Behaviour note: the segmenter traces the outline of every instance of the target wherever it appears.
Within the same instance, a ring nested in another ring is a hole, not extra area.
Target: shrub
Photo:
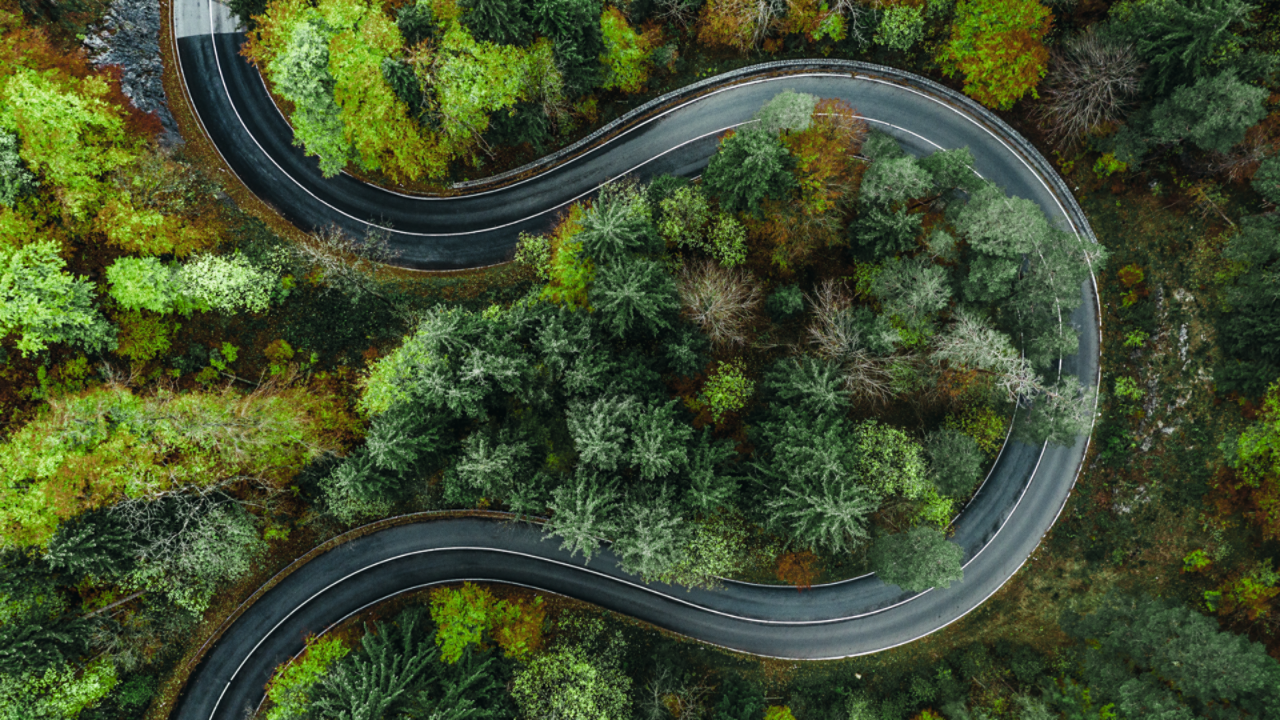
[[[731,413],[737,413],[745,408],[754,393],[756,383],[746,377],[741,364],[720,362],[715,370],[709,374],[699,399],[705,404],[716,424],[723,423]]]
[[[117,353],[140,365],[163,355],[170,349],[172,336],[182,325],[171,321],[167,321],[161,316],[151,313],[127,312],[120,316],[121,331],[118,340]]]
[[[556,718],[566,720],[600,720],[604,718],[622,718],[628,715],[630,679],[610,657],[592,653],[580,645],[566,645],[557,649],[534,656],[525,667],[518,671],[511,687],[511,693],[526,719]]]
[[[950,77],[958,72],[964,75],[964,92],[982,104],[997,109],[1008,110],[1029,91],[1035,98],[1034,88],[1045,74],[1049,54],[1042,41],[1052,25],[1052,14],[1036,0],[958,0],[949,40],[942,48],[939,59],[945,73]]]
[[[1007,429],[1006,420],[987,405],[971,405],[958,417],[949,415],[944,423],[944,427],[953,429],[973,439],[981,450],[990,456],[994,456],[1003,444]]]

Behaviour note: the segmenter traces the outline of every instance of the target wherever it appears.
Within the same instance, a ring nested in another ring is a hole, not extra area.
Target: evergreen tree
[[[1191,84],[1206,77],[1226,60],[1228,64],[1237,59],[1248,43],[1248,39],[1237,34],[1235,29],[1246,30],[1253,24],[1248,19],[1255,7],[1243,0],[1159,0],[1155,2],[1126,4],[1107,29],[1134,44],[1140,56],[1148,65],[1146,84],[1149,91],[1158,96],[1164,95],[1181,85]]]
[[[574,238],[582,244],[583,252],[598,265],[622,264],[634,255],[657,253],[664,248],[650,221],[650,210],[645,196],[632,184],[614,184],[603,187],[596,201],[583,215],[581,221],[582,229]]]
[[[465,0],[461,3],[463,12],[462,21],[476,40],[507,45],[526,45],[530,39],[530,25],[526,14],[528,10],[527,4],[518,0]]]
[[[727,472],[724,464],[738,455],[732,440],[711,440],[709,428],[704,430],[696,445],[689,450],[689,486],[685,496],[685,504],[696,512],[709,513],[723,507],[731,507],[738,490],[738,479]]]
[[[1150,119],[1151,132],[1155,142],[1170,143],[1189,140],[1202,149],[1225,153],[1245,138],[1246,130],[1267,116],[1265,102],[1269,96],[1269,90],[1241,82],[1233,71],[1216,76],[1202,78],[1193,85],[1178,87],[1168,99],[1153,108]]]
[[[600,19],[603,9],[601,0],[533,0],[531,7],[531,23],[536,33],[549,38],[553,41],[558,64],[563,72],[566,88],[572,94],[586,93],[599,84],[602,78],[602,68],[599,58],[603,50],[603,40]]]
[[[53,568],[67,572],[77,579],[91,576],[100,580],[111,580],[128,574],[134,567],[139,544],[124,521],[107,509],[95,509],[61,523],[51,539],[46,554],[48,561]]]
[[[1273,155],[1264,159],[1260,164],[1251,181],[1254,190],[1267,202],[1273,205],[1280,205],[1280,155]]]
[[[713,709],[712,720],[757,720],[763,715],[766,703],[762,689],[745,681],[736,673],[730,673],[725,676],[720,689],[720,698]]]
[[[554,491],[549,507],[553,513],[543,528],[548,537],[562,537],[561,549],[570,549],[572,557],[581,552],[584,556],[584,561],[589,561],[599,547],[601,539],[615,532],[617,528],[614,518],[619,498],[616,482],[598,474],[580,469],[572,478]]]
[[[448,502],[472,505],[481,498],[493,500],[506,498],[521,478],[527,475],[528,461],[532,453],[532,447],[528,440],[506,429],[495,435],[484,431],[477,431],[462,441],[462,456],[445,476],[445,498]]]
[[[932,587],[947,587],[963,578],[962,561],[964,553],[959,546],[947,541],[944,532],[930,526],[922,525],[905,532],[882,536],[876,539],[867,555],[874,571],[886,583],[896,585],[910,593],[922,592]]]
[[[647,499],[632,498],[626,503],[628,518],[620,527],[611,549],[619,558],[619,565],[626,572],[640,576],[647,582],[665,579],[684,558],[689,532],[689,528],[678,512],[678,507],[669,486],[664,485],[661,490]]]
[[[651,405],[634,415],[631,447],[628,459],[638,470],[640,476],[645,482],[665,477],[684,469],[688,462],[687,444],[694,431],[678,414],[678,401],[673,400],[666,403]]]
[[[1084,677],[1098,699],[1115,703],[1123,717],[1183,716],[1242,717],[1242,711],[1253,717],[1265,717],[1280,711],[1280,663],[1268,656],[1263,646],[1218,628],[1218,622],[1171,601],[1111,592],[1094,612],[1085,615],[1063,614],[1061,628],[1084,644]]]
[[[434,643],[427,642],[420,626],[426,623],[421,613],[402,613],[394,624],[379,624],[376,632],[368,626],[361,640],[361,651],[349,655],[337,664],[321,681],[310,710],[318,716],[338,720],[369,720],[390,716],[409,699],[405,695],[421,677],[435,659],[437,653]]]
[[[592,307],[600,313],[602,326],[619,338],[626,337],[636,331],[642,331],[650,337],[656,336],[659,331],[671,328],[671,320],[681,306],[674,280],[660,262],[642,257],[625,262],[606,266],[599,270],[590,295]]]
[[[817,414],[838,413],[848,410],[851,394],[845,386],[844,374],[838,366],[829,361],[807,355],[779,360],[765,378],[765,387],[783,401],[797,404],[805,412]]]
[[[703,175],[703,184],[719,201],[722,208],[731,212],[748,211],[759,216],[762,201],[771,198],[785,198],[796,185],[792,170],[796,160],[774,134],[758,128],[746,128],[738,130],[722,142]]]
[[[981,450],[972,438],[954,429],[945,428],[929,434],[925,439],[924,447],[929,459],[930,475],[939,492],[950,497],[965,498],[974,488],[982,476],[982,466],[985,459]]]
[[[626,457],[629,444],[627,440],[636,414],[640,412],[640,407],[633,396],[604,396],[591,401],[571,401],[566,415],[568,427],[581,465],[608,471],[616,470]]]

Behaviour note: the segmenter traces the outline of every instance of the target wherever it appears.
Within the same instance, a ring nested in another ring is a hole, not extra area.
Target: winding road
[[[1088,436],[1067,447],[1007,443],[987,480],[954,525],[954,539],[965,551],[965,578],[952,586],[910,596],[870,575],[797,593],[795,589],[728,582],[722,590],[708,590],[644,584],[621,572],[607,549],[587,565],[570,557],[532,525],[488,519],[423,519],[355,538],[303,564],[257,598],[207,649],[174,710],[180,719],[239,718],[259,704],[273,667],[303,649],[303,638],[388,597],[434,584],[472,580],[518,584],[590,602],[703,642],[761,656],[800,659],[840,658],[875,652],[916,640],[961,618],[997,591],[1032,554],[1063,508],[1087,451]],[[1043,157],[995,116],[949,89],[901,71],[854,62],[824,60],[772,63],[717,76],[639,108],[582,143],[512,178],[472,184],[456,197],[413,197],[369,186],[345,175],[325,180],[313,160],[291,145],[291,131],[266,92],[260,76],[237,52],[243,38],[224,6],[209,0],[174,0],[171,11],[176,52],[190,103],[229,167],[248,188],[298,226],[309,229],[335,224],[358,236],[374,226],[386,230],[404,265],[421,269],[467,268],[503,262],[510,256],[518,231],[546,231],[557,211],[623,174],[645,180],[662,173],[698,174],[714,151],[717,135],[748,120],[771,97],[785,88],[846,101],[918,156],[940,148],[970,147],[977,172],[1011,193],[1037,202],[1054,221],[1086,242],[1095,242],[1080,207]],[[1095,285],[1089,280],[1081,286],[1082,304],[1069,320],[1082,333],[1078,354],[1063,359],[1062,370],[1095,387],[1099,377],[1099,326]]]

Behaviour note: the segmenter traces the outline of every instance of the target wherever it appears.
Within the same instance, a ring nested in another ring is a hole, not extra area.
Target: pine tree
[[[561,549],[569,549],[572,557],[582,552],[585,561],[589,561],[599,547],[601,539],[616,531],[615,510],[620,498],[615,481],[580,469],[573,478],[555,490],[549,507],[553,515],[543,527],[548,537],[558,537],[562,538]]]
[[[392,624],[378,624],[376,630],[366,625],[366,631],[361,641],[361,652],[348,655],[322,680],[310,710],[317,715],[334,720],[376,720],[388,716],[408,699],[403,696],[418,681],[436,657],[436,649],[433,643],[424,641],[420,627],[425,622],[420,613],[404,613]]]
[[[632,437],[632,446],[628,454],[629,462],[637,468],[642,479],[649,481],[668,476],[685,468],[688,462],[687,444],[694,430],[676,414],[678,401],[673,400],[667,403],[652,405],[634,415]]]
[[[778,139],[777,135],[758,128],[746,128],[737,131],[722,142],[703,175],[703,184],[719,201],[722,208],[731,212],[747,211],[758,215],[761,211],[761,204],[765,199],[786,197],[796,185],[792,170],[796,160]]]
[[[592,306],[600,312],[602,326],[619,339],[641,331],[651,337],[672,327],[671,320],[681,307],[674,281],[668,271],[657,261],[639,257],[622,263],[609,265],[600,269],[590,295]]]

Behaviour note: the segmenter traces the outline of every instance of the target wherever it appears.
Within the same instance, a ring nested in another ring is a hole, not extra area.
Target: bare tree
[[[722,348],[746,343],[747,328],[762,299],[762,295],[749,273],[739,269],[726,268],[710,260],[688,262],[677,275],[677,286],[687,316],[701,327],[715,345]]]
[[[870,351],[863,336],[864,331],[855,324],[852,312],[852,300],[846,283],[827,279],[819,285],[814,296],[808,299],[814,309],[814,318],[808,329],[810,342],[815,346],[818,355],[835,362],[841,367],[846,388],[854,398],[873,403],[885,403],[892,395],[892,379],[884,362]]]
[[[1119,40],[1100,35],[1091,28],[1066,42],[1064,48],[1053,57],[1045,94],[1046,100],[1040,112],[1054,138],[1071,143],[1077,142],[1090,132],[1111,123],[1120,121],[1140,89],[1142,64],[1136,55],[1132,46]]]

